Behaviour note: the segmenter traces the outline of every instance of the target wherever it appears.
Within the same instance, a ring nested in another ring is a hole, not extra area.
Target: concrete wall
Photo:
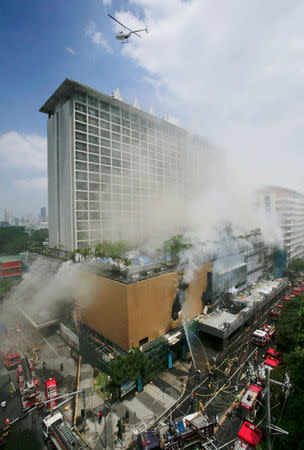
[[[48,163],[48,212],[49,234],[49,243],[50,247],[54,247],[58,243],[57,236],[59,231],[58,222],[58,193],[57,162],[56,139],[57,139],[56,124],[56,115],[55,115],[48,119],[47,128],[47,141]]]
[[[127,285],[102,277],[91,274],[83,274],[85,289],[82,294],[76,299],[81,307],[81,313],[83,322],[100,334],[105,337],[118,346],[126,350],[129,348],[128,312],[127,299]]]
[[[125,284],[109,279],[91,274],[85,274],[85,288],[82,296],[78,296],[77,301],[82,307],[82,319],[84,323],[123,349],[128,350],[133,343],[137,347],[140,341],[147,337],[150,341],[173,329],[181,324],[181,312],[177,321],[172,321],[172,306],[176,297],[180,275],[178,272],[172,272],[129,284]],[[207,272],[211,270],[211,263],[203,266],[190,283],[188,289],[188,295],[182,311],[183,317],[192,318],[202,313],[203,306],[201,298],[207,287]]]

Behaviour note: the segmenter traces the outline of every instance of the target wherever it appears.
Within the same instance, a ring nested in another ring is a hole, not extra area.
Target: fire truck
[[[26,357],[21,359],[21,362],[18,366],[17,370],[19,389],[21,397],[22,407],[24,411],[41,402],[40,389],[40,380],[36,377],[32,361]]]
[[[57,404],[58,391],[57,388],[56,379],[54,378],[49,378],[45,383],[45,395],[46,399],[48,402],[46,406],[48,411],[53,411],[54,408]]]
[[[265,355],[264,354],[265,359],[268,358],[275,359],[273,360],[278,360],[278,359],[280,356],[280,352],[274,349],[274,348],[270,348],[266,350]]]
[[[42,423],[42,432],[43,438],[49,448],[60,450],[79,449],[86,448],[83,446],[81,446],[79,441],[73,433],[64,422],[62,414],[59,411],[54,414],[51,414],[46,417],[45,418]]]
[[[9,369],[19,364],[21,360],[20,355],[17,351],[12,350],[6,353],[5,352],[1,352],[1,356],[4,364],[5,364],[6,368]]]
[[[254,420],[261,401],[263,400],[264,396],[264,392],[261,386],[255,383],[252,383],[245,393],[241,399],[239,407],[239,411],[242,417],[246,420],[250,422]]]
[[[303,289],[299,287],[296,287],[292,289],[291,294],[295,295],[296,296],[301,296],[303,292]]]
[[[252,337],[253,342],[258,345],[263,346],[265,346],[266,343],[270,341],[275,332],[275,327],[265,323],[262,328],[254,331]]]
[[[250,423],[246,421],[244,421],[238,433],[236,441],[235,440],[234,450],[252,450],[256,449],[262,437],[262,431],[261,431],[256,427]]]

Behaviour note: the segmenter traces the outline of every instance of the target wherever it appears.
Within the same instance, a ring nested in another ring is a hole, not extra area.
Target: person
[[[60,367],[60,371],[63,372],[64,365],[63,362],[61,362]]]
[[[47,366],[46,362],[44,360],[43,365],[43,370],[45,370]]]
[[[129,412],[127,409],[125,416],[126,421],[128,424],[129,418]]]
[[[227,414],[228,419],[231,419],[232,415],[232,411],[228,411]]]
[[[103,415],[102,411],[99,411],[98,416],[98,423],[100,424],[102,420]]]
[[[239,386],[235,385],[235,391],[238,392],[238,387]]]
[[[1,406],[3,410],[5,409],[6,405],[6,401],[4,400],[1,402]]]

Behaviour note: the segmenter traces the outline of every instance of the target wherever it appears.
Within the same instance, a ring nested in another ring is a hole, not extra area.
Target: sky
[[[0,127],[0,220],[3,216],[4,208],[9,208],[17,217],[28,213],[38,215],[41,207],[47,205],[47,145],[46,138],[47,116],[38,110],[66,77],[71,78],[110,95],[118,87],[125,100],[132,105],[136,97],[143,110],[149,111],[151,105],[158,117],[169,116],[184,128],[204,136],[223,151],[231,180],[239,189],[259,187],[264,184],[274,184],[303,191],[304,139],[302,123],[304,115],[304,2],[295,0],[291,2],[277,0],[262,1],[232,0],[228,2],[216,0],[76,0],[64,2],[60,0],[0,0],[0,7],[1,90]],[[140,38],[133,35],[127,44],[122,44],[115,39],[115,33],[122,28],[107,16],[108,12],[131,28],[147,26],[149,32]]]

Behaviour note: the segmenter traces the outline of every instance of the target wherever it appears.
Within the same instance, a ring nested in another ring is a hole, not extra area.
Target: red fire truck
[[[296,296],[301,296],[303,292],[302,289],[303,288],[297,287],[296,287],[292,289],[291,294],[292,294]]]
[[[276,360],[280,357],[280,352],[274,349],[274,348],[271,348],[267,349],[264,355],[265,359],[268,358]]]
[[[239,408],[241,415],[245,420],[250,421],[254,421],[259,406],[261,401],[264,397],[264,392],[261,385],[256,384],[252,383],[245,393],[241,399],[240,403]]]
[[[261,329],[255,330],[252,336],[252,339],[254,343],[261,346],[265,346],[266,343],[270,341],[275,332],[275,327],[266,323],[265,323]]]
[[[38,404],[41,402],[40,389],[40,380],[36,377],[32,361],[27,358],[21,358],[21,362],[18,366],[17,372],[18,376],[19,389],[21,397],[22,406],[23,410],[27,410],[33,406]]]
[[[14,367],[20,363],[21,359],[20,358],[20,354],[17,352],[12,350],[6,353],[1,352],[1,356],[4,363],[7,369]]]
[[[49,378],[45,383],[45,395],[47,402],[48,400],[47,406],[47,410],[51,412],[57,404],[58,391],[57,388],[56,379],[54,378]]]
[[[262,431],[261,431],[256,427],[250,423],[246,421],[244,421],[241,428],[238,433],[237,440],[235,441],[234,450],[255,450],[258,445],[262,437]]]

